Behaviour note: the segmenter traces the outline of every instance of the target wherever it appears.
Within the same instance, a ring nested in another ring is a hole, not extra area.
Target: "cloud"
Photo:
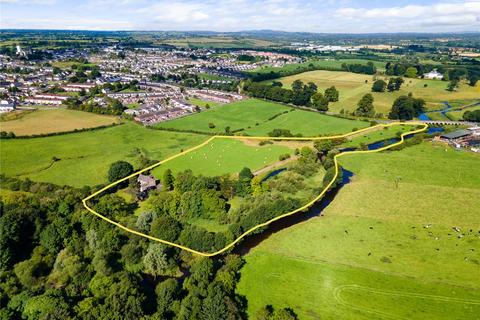
[[[440,3],[429,5],[411,5],[381,8],[358,8],[346,7],[336,10],[335,14],[335,18],[358,21],[364,21],[370,19],[378,19],[392,25],[396,23],[402,23],[410,29],[421,26],[433,28],[438,28],[444,26],[462,26],[468,29],[474,27],[478,22],[480,15],[480,1],[473,0],[461,2]],[[397,27],[398,31],[402,29]]]
[[[53,0],[0,0],[9,3],[2,12],[2,27],[31,28],[42,28],[37,19],[42,19],[44,27],[67,28],[85,27],[100,30],[132,29],[141,30],[197,30],[234,31],[258,29],[269,29],[291,31],[332,32],[345,32],[358,33],[362,32],[443,31],[471,31],[480,30],[480,0],[448,0],[431,4],[425,4],[426,0],[412,0],[404,6],[384,4],[380,7],[372,7],[372,3],[359,0],[190,0],[80,0],[67,4]],[[52,3],[48,8],[36,7],[32,9],[25,3]]]

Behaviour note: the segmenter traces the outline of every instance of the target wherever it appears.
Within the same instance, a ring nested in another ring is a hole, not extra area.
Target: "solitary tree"
[[[174,186],[174,177],[171,170],[169,169],[168,169],[164,172],[163,177],[163,185],[165,190],[169,190],[167,191],[173,190]]]
[[[386,88],[387,85],[385,81],[381,80],[376,80],[373,85],[372,87],[372,91],[375,92],[384,92]]]
[[[455,79],[451,81],[450,82],[447,88],[448,91],[455,91],[458,87],[458,82],[459,84],[458,80]]]
[[[373,105],[374,97],[369,93],[364,95],[358,103],[357,108],[354,113],[356,116],[367,117],[372,117],[375,115],[375,111]]]
[[[409,78],[415,78],[417,76],[417,72],[418,72],[416,68],[414,67],[410,67],[406,69],[405,76]]]
[[[339,93],[335,86],[333,86],[331,87],[326,89],[324,93],[324,96],[328,102],[335,102],[339,100]]]
[[[112,163],[108,172],[108,179],[110,182],[114,182],[127,176],[133,173],[134,170],[132,165],[129,163],[125,161],[119,161]]]
[[[404,81],[403,78],[399,77],[395,78],[390,78],[387,87],[388,91],[391,92],[400,90],[401,86],[402,85]]]

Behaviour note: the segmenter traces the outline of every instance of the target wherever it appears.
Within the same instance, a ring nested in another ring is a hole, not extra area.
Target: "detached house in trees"
[[[151,175],[146,175],[140,174],[137,179],[137,181],[139,185],[139,193],[138,195],[139,199],[143,200],[144,199],[148,196],[148,192],[157,188],[157,182],[155,178]]]

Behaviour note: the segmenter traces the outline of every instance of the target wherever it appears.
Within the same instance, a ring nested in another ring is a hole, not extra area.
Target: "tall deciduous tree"
[[[377,80],[373,83],[372,87],[372,91],[375,92],[384,92],[386,88],[387,85],[385,81],[381,80]]]
[[[145,272],[151,275],[156,276],[163,274],[168,268],[168,263],[164,245],[157,243],[151,243],[148,248],[146,255],[143,258],[143,263]]]
[[[355,115],[357,116],[366,117],[372,117],[375,115],[375,111],[373,105],[374,99],[372,95],[368,93],[364,95],[358,103],[357,108],[355,111]]]
[[[324,97],[326,98],[328,102],[337,102],[339,99],[339,93],[335,86],[334,86],[327,88],[324,93]]]
[[[108,179],[110,182],[114,182],[127,176],[133,173],[133,166],[129,163],[125,161],[118,161],[113,163],[112,163],[108,172]]]
[[[316,109],[320,111],[328,111],[328,104],[329,102],[327,98],[321,93],[317,92],[318,93],[313,94],[311,100],[312,98],[312,106]]]
[[[175,183],[174,177],[171,170],[170,169],[166,169],[164,173],[162,182],[164,187],[164,189],[168,191],[173,190],[174,186],[174,181]]]

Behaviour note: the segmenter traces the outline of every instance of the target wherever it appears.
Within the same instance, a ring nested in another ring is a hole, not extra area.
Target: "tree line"
[[[283,88],[283,84],[280,82],[274,82],[270,85],[249,81],[245,82],[243,89],[250,95],[254,97],[266,99],[284,103],[293,104],[297,106],[302,106],[311,107],[321,111],[327,111],[329,102],[334,102],[339,100],[339,91],[333,86],[328,88],[322,93],[318,91],[318,87],[312,82],[305,84],[300,80],[295,80],[292,84],[290,89]]]

